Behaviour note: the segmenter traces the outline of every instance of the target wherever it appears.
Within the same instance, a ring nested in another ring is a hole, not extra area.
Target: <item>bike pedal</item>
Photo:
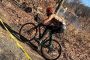
[[[37,50],[40,51],[41,50],[41,46],[38,46]]]

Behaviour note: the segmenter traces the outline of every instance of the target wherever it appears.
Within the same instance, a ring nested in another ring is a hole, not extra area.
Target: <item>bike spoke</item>
[[[31,40],[36,34],[36,32],[35,25],[32,23],[28,23],[24,24],[21,28],[19,34],[20,32],[20,36],[21,35],[27,39],[27,40]]]

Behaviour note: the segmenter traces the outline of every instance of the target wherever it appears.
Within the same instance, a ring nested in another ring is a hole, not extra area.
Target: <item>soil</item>
[[[79,17],[77,22],[78,26],[77,26],[72,23],[69,24],[69,26],[68,24],[66,29],[64,33],[65,34],[62,34],[60,42],[62,47],[62,51],[61,55],[58,60],[90,60],[90,25],[89,21],[90,23],[90,18],[87,20],[84,19],[86,18]],[[3,21],[9,25],[12,29],[13,30],[17,32],[19,32],[21,26],[24,24],[28,22],[30,22],[37,23],[34,20],[33,13],[30,11],[29,10],[30,13],[25,12],[26,10],[25,11],[16,4],[15,1],[11,0],[4,0],[1,2],[0,0],[0,18],[4,20]],[[9,36],[7,31],[5,31],[1,26],[0,29],[0,60],[27,60],[27,59],[24,54],[22,50],[16,46],[16,44],[14,40]],[[25,43],[19,41],[19,42],[24,48],[28,53],[32,59],[33,60],[45,60],[44,58],[29,46]],[[47,8],[46,7],[42,5],[44,9],[45,8]],[[68,19],[67,22],[68,23],[69,23]],[[22,0],[19,1],[23,2]],[[42,11],[45,12],[44,10]],[[27,2],[26,0],[25,2]]]

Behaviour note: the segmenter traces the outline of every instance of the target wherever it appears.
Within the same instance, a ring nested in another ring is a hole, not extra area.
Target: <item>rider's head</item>
[[[53,6],[52,8],[51,6],[47,8],[46,11],[47,16],[49,16],[54,13],[54,11]]]

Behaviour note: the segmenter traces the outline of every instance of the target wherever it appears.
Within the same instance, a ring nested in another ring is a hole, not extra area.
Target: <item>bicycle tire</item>
[[[35,37],[37,32],[37,28],[34,28],[37,26],[33,23],[26,23],[23,25],[22,26],[20,29],[19,34],[21,35],[20,38],[21,40],[22,38],[22,36],[26,38],[26,39],[30,41]]]
[[[57,50],[58,51],[58,55],[54,57],[48,55],[50,52],[53,53],[54,53],[49,50],[49,45],[48,45],[50,41],[50,40],[47,40],[44,42],[44,46],[41,46],[41,53],[42,53],[42,55],[44,58],[48,60],[55,60],[58,59],[60,56],[61,55],[61,46],[58,41],[55,40],[51,41],[57,44],[53,45],[55,48],[54,49],[55,49],[55,52],[57,48],[56,47],[58,45],[59,50]],[[47,48],[48,49],[48,51],[46,51],[46,52],[44,51],[44,47],[45,49]],[[46,44],[47,44],[47,45]],[[46,53],[46,54],[45,54]]]

